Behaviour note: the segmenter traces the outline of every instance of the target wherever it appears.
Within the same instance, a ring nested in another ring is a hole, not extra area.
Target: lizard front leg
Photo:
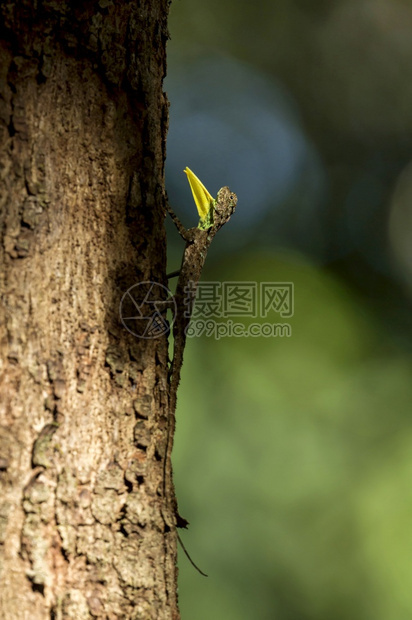
[[[183,225],[178,217],[167,202],[166,207],[167,211],[176,227],[177,231],[186,243],[193,241],[193,229],[186,229]]]

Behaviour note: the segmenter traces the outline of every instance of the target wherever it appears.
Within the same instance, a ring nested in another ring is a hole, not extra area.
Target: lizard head
[[[217,230],[226,223],[234,212],[237,204],[237,198],[236,194],[232,192],[228,187],[224,187],[219,190],[214,208],[213,227]]]

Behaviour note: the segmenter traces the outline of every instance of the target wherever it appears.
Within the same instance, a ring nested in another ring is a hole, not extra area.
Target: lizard
[[[187,167],[184,171],[187,175],[200,218],[198,226],[194,228],[186,229],[167,202],[167,210],[180,235],[186,243],[174,297],[176,304],[177,312],[173,326],[173,335],[174,341],[173,356],[168,375],[169,393],[169,411],[163,477],[163,500],[165,504],[165,513],[170,514],[168,496],[166,487],[168,479],[172,480],[171,456],[175,426],[175,419],[178,387],[180,382],[181,371],[186,340],[187,329],[189,325],[197,288],[205,262],[208,250],[215,236],[222,226],[228,221],[235,210],[237,203],[237,196],[226,186],[219,190],[215,200],[191,170]],[[170,523],[170,519],[163,514],[164,520],[169,529],[187,527],[188,522],[179,515],[175,495],[172,490],[173,504],[170,509],[175,523]],[[183,544],[178,533],[176,532],[180,543],[189,560],[201,574],[204,574],[192,561]],[[170,278],[176,274],[169,274]]]

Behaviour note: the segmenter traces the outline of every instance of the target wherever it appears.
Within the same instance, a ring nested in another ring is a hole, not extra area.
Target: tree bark
[[[0,617],[6,620],[58,618],[179,618],[176,591],[176,531],[167,531],[162,516],[163,472],[168,410],[167,336],[140,340],[124,329],[119,318],[119,303],[129,287],[143,280],[165,283],[164,170],[167,102],[162,89],[165,66],[168,0],[78,2],[21,0],[0,5],[0,205],[0,347]]]

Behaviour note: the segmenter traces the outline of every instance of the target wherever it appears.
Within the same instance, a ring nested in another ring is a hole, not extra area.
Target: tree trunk
[[[165,282],[164,169],[167,104],[163,91],[168,0],[78,2],[22,1],[1,3],[0,158],[1,241],[0,248],[0,425],[0,617],[6,620],[58,618],[178,618],[176,591],[176,531],[168,531],[162,516],[163,473],[168,407],[167,364],[167,334],[143,340],[126,331],[119,317],[119,303],[129,287],[141,281]]]

